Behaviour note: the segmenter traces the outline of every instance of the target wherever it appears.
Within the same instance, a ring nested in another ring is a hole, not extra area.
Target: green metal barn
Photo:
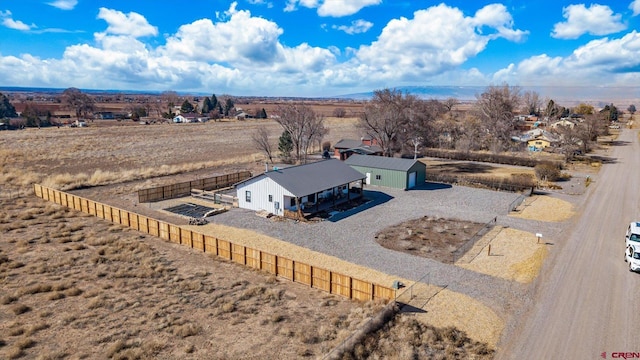
[[[418,160],[410,159],[363,155],[355,155],[349,156],[345,163],[366,176],[366,184],[402,189],[406,190],[425,183],[426,171],[426,165]]]

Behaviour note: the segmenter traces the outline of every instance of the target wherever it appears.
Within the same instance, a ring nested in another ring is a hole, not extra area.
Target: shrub
[[[28,306],[23,304],[19,304],[15,306],[14,306],[12,310],[13,310],[14,314],[19,315],[30,311],[32,309]]]
[[[560,177],[561,173],[560,169],[554,164],[550,163],[543,163],[535,166],[534,169],[537,176],[539,180],[553,181],[557,181]]]

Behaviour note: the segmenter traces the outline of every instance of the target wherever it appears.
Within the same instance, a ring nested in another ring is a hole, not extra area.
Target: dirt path
[[[624,130],[616,143],[604,156],[614,158],[612,163],[604,165],[589,191],[583,207],[574,221],[573,228],[567,232],[567,237],[555,244],[539,278],[535,282],[528,314],[518,319],[514,330],[504,338],[496,358],[501,359],[537,358],[542,359],[599,359],[604,351],[610,359],[615,353],[640,351],[640,347],[633,335],[640,329],[640,314],[635,310],[634,299],[640,295],[640,275],[629,273],[623,259],[624,244],[623,237],[627,224],[640,216],[640,188],[637,181],[640,176],[640,147],[638,143],[636,130]]]

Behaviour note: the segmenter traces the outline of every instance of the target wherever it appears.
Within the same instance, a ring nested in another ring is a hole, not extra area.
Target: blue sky
[[[546,0],[526,1],[505,0],[501,2],[459,0],[446,2],[390,0],[192,0],[186,1],[152,0],[0,0],[0,86],[42,87],[195,92],[238,95],[287,96],[331,96],[404,86],[485,86],[506,83],[519,86],[637,86],[640,81],[640,0],[621,0],[597,3]]]

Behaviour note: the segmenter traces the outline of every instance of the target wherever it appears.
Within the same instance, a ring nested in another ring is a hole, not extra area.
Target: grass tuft
[[[22,304],[16,304],[12,309],[15,315],[20,315],[28,312],[32,310],[29,306]]]

